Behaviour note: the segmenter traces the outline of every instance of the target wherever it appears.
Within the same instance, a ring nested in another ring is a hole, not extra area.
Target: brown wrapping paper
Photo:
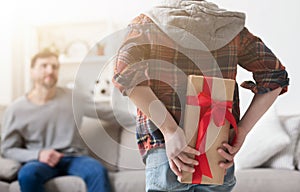
[[[219,168],[219,162],[226,160],[218,154],[217,149],[221,147],[223,142],[228,142],[229,138],[229,131],[230,125],[228,121],[226,121],[225,125],[221,127],[217,127],[211,118],[211,120],[207,129],[206,136],[205,151],[209,164],[210,169],[212,174],[212,179],[204,175],[203,174],[200,184],[212,184],[221,185],[223,184],[225,169]],[[201,106],[186,105],[185,111],[184,122],[184,129],[189,146],[195,147],[197,138],[198,130],[198,125],[200,114]],[[235,81],[230,79],[212,78],[212,86],[210,87],[211,93],[211,99],[219,101],[232,101],[234,92],[235,85]],[[187,96],[196,96],[202,91],[203,85],[203,76],[190,75],[188,78],[187,91]],[[178,177],[179,182],[184,183],[192,183],[193,173],[185,172],[183,170],[183,176],[180,178]]]

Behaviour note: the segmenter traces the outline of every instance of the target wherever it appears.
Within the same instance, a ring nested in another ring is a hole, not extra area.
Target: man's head
[[[31,77],[33,81],[34,86],[40,86],[48,89],[53,88],[56,84],[58,79],[59,63],[58,59],[58,55],[52,52],[46,51],[42,51],[44,52],[40,52],[33,56],[33,57],[31,61]]]

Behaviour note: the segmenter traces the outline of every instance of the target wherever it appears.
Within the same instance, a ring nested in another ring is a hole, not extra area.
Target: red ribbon
[[[195,160],[199,161],[199,165],[195,166],[195,171],[193,174],[192,184],[193,183],[197,184],[202,182],[202,174],[212,179],[212,175],[207,157],[205,151],[206,135],[208,126],[210,122],[211,117],[217,127],[222,127],[225,123],[225,119],[229,121],[230,125],[231,123],[237,135],[237,131],[238,131],[236,122],[234,117],[230,111],[228,110],[232,108],[232,101],[218,101],[211,99],[211,93],[210,88],[212,84],[212,78],[205,77],[203,83],[203,88],[202,92],[197,95],[199,96],[187,96],[187,100],[186,105],[200,106],[201,107],[199,120],[198,125],[198,132],[196,144],[195,148],[201,152],[201,155],[195,156]]]

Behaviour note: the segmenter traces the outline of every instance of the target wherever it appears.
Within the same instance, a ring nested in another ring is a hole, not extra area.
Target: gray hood
[[[227,44],[244,28],[245,20],[245,15],[244,13],[228,11],[224,9],[220,9],[217,5],[203,0],[164,0],[157,6],[156,6],[144,14],[152,19],[155,24],[165,33],[175,41],[184,47],[196,49],[213,50],[219,49]],[[199,46],[200,43],[203,46]]]

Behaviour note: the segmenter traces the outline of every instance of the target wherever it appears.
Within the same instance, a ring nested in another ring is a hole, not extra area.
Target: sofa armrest
[[[21,165],[20,163],[14,160],[9,159],[5,159],[1,157],[0,158],[0,180],[11,181],[15,179],[17,175],[18,170],[20,169]]]

